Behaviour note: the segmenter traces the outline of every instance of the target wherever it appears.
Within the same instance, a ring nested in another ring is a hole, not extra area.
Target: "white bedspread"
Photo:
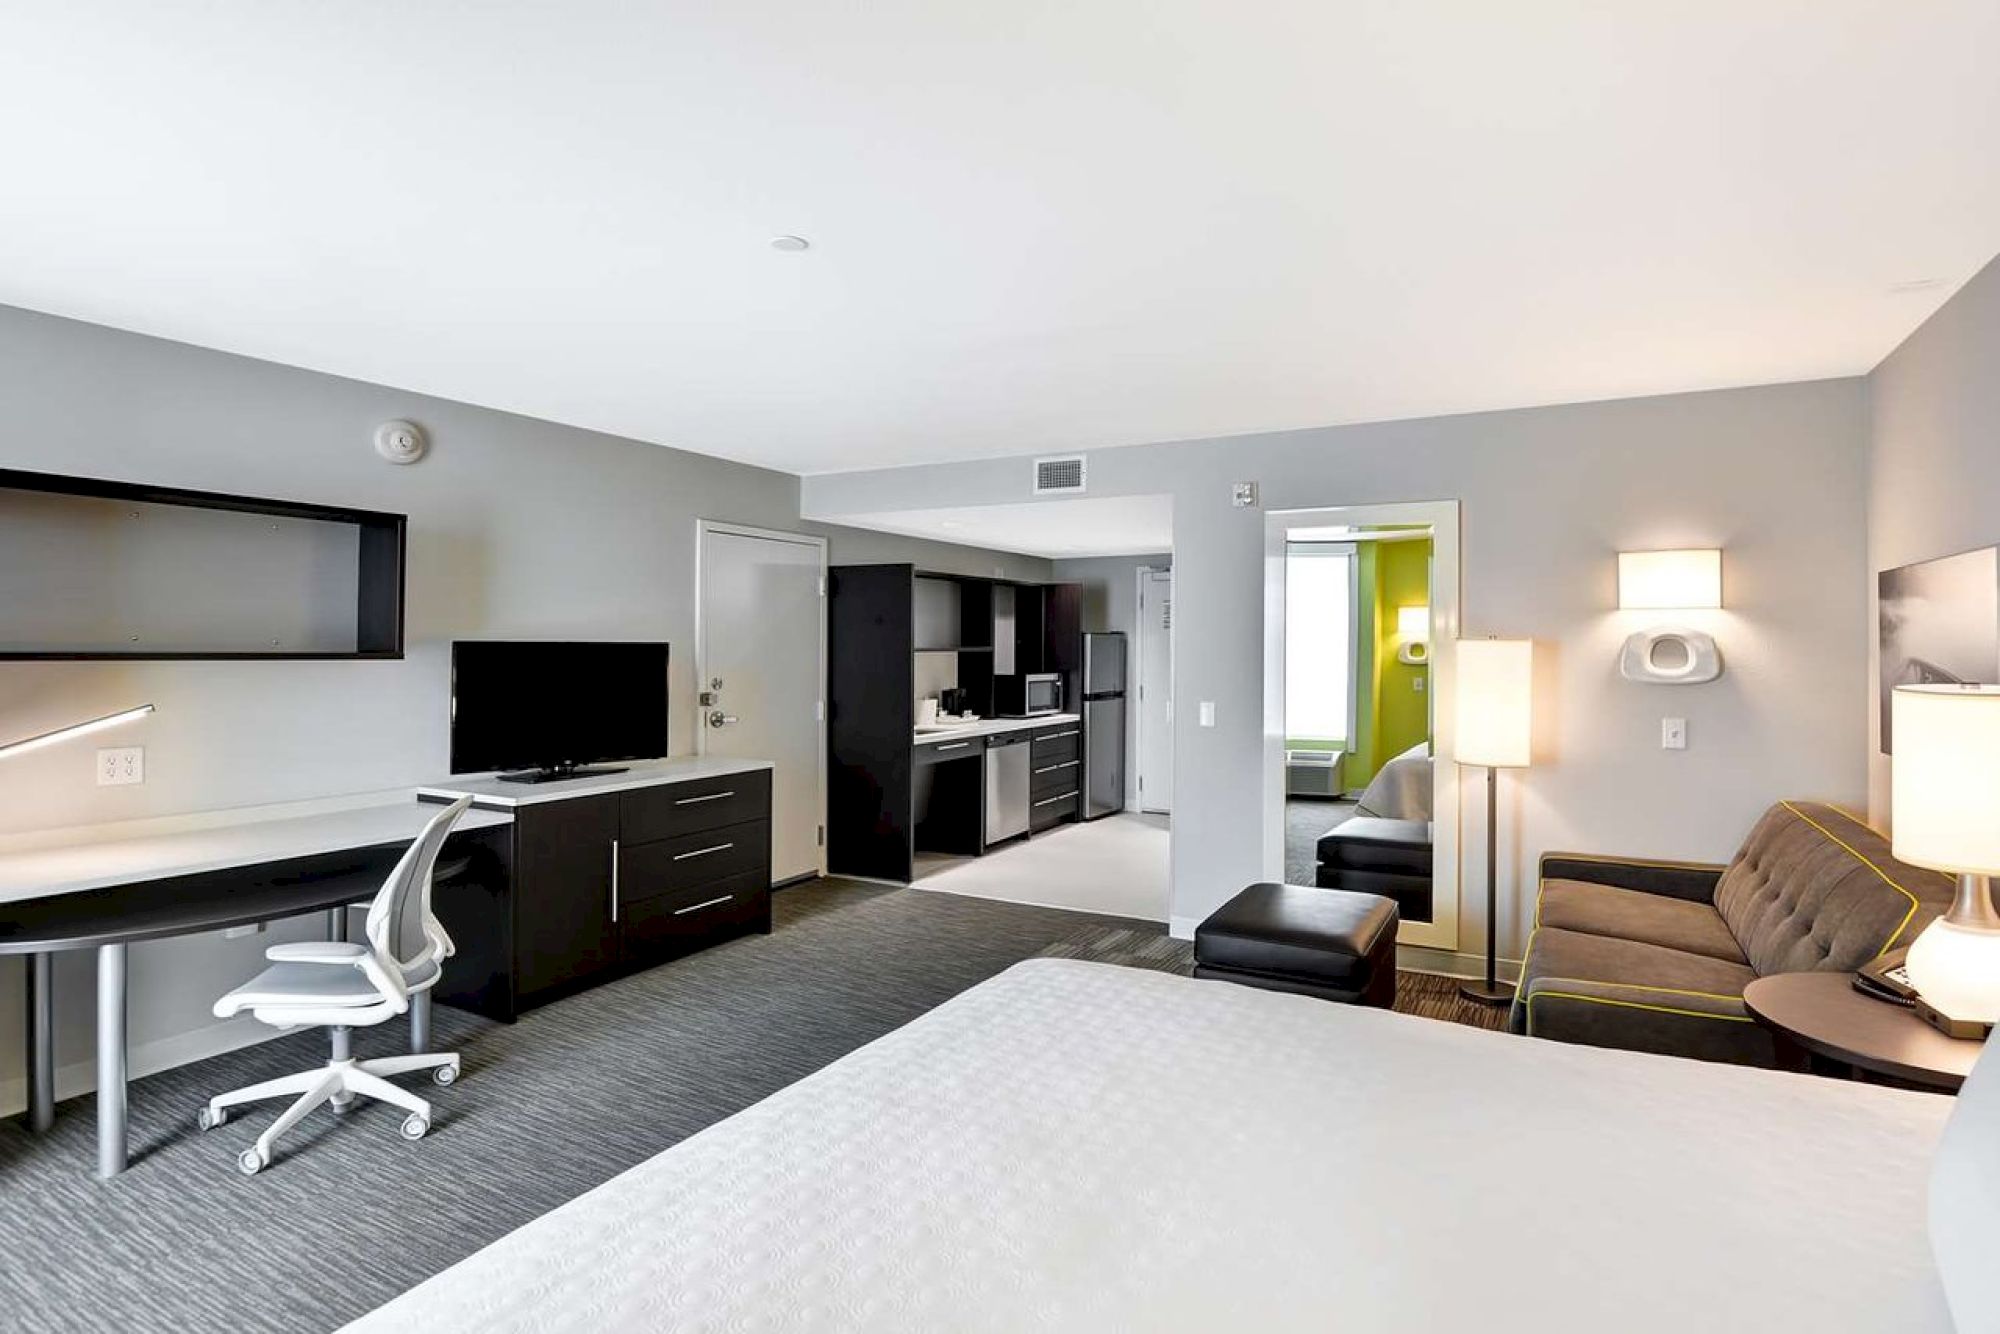
[[[1429,742],[1414,746],[1385,763],[1364,790],[1356,805],[1362,813],[1395,819],[1431,820],[1433,813],[1434,764],[1429,752]]]
[[[1538,1041],[1234,986],[1088,963],[1029,961],[511,1234],[349,1328],[370,1331],[823,1331],[1220,1330],[1626,1332],[1927,1334],[1950,1329],[1924,1235],[1924,1170],[1951,1103],[1944,1097]]]

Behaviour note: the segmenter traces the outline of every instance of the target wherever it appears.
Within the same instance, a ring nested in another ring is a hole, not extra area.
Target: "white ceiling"
[[[807,473],[1865,372],[2000,246],[2000,6],[1989,0],[1700,0],[1656,5],[1484,0],[1095,0],[1087,5],[948,0],[437,4],[228,0],[199,5],[7,0],[0,32],[0,301]],[[768,248],[779,232],[811,238],[802,255]]]
[[[836,515],[829,520],[840,524],[1003,551],[1052,558],[1161,554],[1172,550],[1172,498],[1161,495],[1085,498],[998,505]]]

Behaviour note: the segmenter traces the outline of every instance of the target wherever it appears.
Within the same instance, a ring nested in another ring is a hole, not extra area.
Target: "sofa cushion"
[[[1393,954],[1398,915],[1393,901],[1377,895],[1269,882],[1251,885],[1215,911],[1196,928],[1195,945],[1196,964],[1246,972],[1276,974],[1359,990],[1385,968],[1393,972]]]
[[[1536,925],[1658,945],[1743,965],[1748,964],[1720,914],[1708,904],[1610,886],[1563,879],[1544,880],[1537,905]]]
[[[1561,1041],[1763,1066],[1779,1063],[1772,1035],[1749,1016],[1740,996],[1755,975],[1746,965],[1640,942],[1545,926],[1534,931],[1512,1017],[1514,1031]]]
[[[1351,869],[1401,872],[1428,875],[1432,867],[1432,825],[1427,821],[1355,816],[1321,835],[1316,846],[1319,863]]]
[[[1922,927],[1948,907],[1954,887],[1950,877],[1895,860],[1885,839],[1854,817],[1827,804],[1786,801],[1773,806],[1756,825],[1718,883],[1715,902],[1743,954],[1759,975],[1820,969],[1852,970],[1889,948],[1907,946]]]

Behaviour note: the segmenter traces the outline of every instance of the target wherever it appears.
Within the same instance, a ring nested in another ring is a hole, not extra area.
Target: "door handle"
[[[719,728],[736,723],[738,720],[737,716],[726,713],[719,708],[710,712],[707,717],[708,725],[712,728]]]

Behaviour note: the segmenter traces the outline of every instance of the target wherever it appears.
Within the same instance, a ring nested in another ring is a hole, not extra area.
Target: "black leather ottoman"
[[[1428,821],[1356,816],[1330,830],[1318,840],[1315,880],[1319,886],[1389,896],[1396,901],[1400,915],[1406,920],[1429,921],[1432,915],[1432,826]]]
[[[1196,928],[1194,977],[1227,980],[1263,988],[1385,1008],[1393,1006],[1395,991],[1395,944],[1399,915],[1394,901],[1379,895],[1276,883],[1258,883],[1238,893]]]

